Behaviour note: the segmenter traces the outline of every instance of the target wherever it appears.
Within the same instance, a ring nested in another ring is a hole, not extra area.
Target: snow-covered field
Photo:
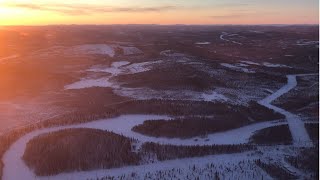
[[[230,69],[233,70],[242,72],[247,73],[254,73],[256,72],[247,68],[243,67],[243,65],[239,64],[233,64],[235,65],[226,63],[221,63],[220,65]]]
[[[65,90],[72,89],[79,89],[95,87],[107,87],[112,88],[114,93],[121,96],[128,97],[141,100],[151,99],[158,98],[156,99],[181,100],[208,101],[228,101],[229,99],[222,94],[212,91],[201,92],[188,90],[158,90],[145,87],[133,88],[127,88],[122,86],[118,83],[112,80],[112,78],[120,75],[129,74],[134,74],[149,71],[155,66],[161,64],[170,62],[163,60],[157,60],[159,61],[154,61],[135,63],[131,63],[127,61],[121,61],[113,62],[110,66],[96,65],[92,67],[86,71],[91,72],[108,73],[104,77],[94,78],[87,77],[83,78],[78,81],[71,84],[65,86]],[[196,66],[201,66],[204,64],[197,62],[192,62],[187,58],[184,57],[180,63],[186,64],[200,68]]]

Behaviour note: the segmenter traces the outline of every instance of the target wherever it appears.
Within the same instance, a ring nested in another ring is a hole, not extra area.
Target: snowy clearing
[[[5,61],[10,59],[14,59],[19,57],[19,55],[13,55],[9,56],[0,58],[0,63],[4,62]]]
[[[118,86],[111,82],[109,77],[102,77],[104,78],[92,79],[81,79],[81,80],[71,84],[64,86],[65,90],[77,89],[81,89],[95,87],[106,87],[115,88]]]
[[[210,42],[197,42],[194,44],[199,45],[208,45],[212,43]]]
[[[64,88],[67,90],[74,89],[79,89],[95,87],[107,87],[112,88],[114,93],[121,96],[128,97],[141,100],[151,99],[158,98],[156,99],[179,100],[183,100],[206,101],[228,101],[229,99],[221,94],[214,91],[199,92],[195,91],[187,90],[156,90],[149,88],[145,87],[135,88],[127,88],[122,86],[116,82],[111,81],[113,77],[125,74],[132,74],[144,72],[152,70],[153,66],[159,64],[166,62],[162,60],[157,61],[152,61],[137,63],[131,63],[127,61],[121,61],[113,62],[110,66],[106,67],[102,65],[96,65],[92,67],[87,70],[89,72],[101,72],[110,73],[107,76],[99,78],[82,78],[81,80],[65,86]],[[204,64],[197,62],[189,62],[187,58],[185,58],[182,63],[194,66],[201,66]]]
[[[301,46],[315,45],[319,45],[319,41],[312,41],[304,39],[300,40],[299,39],[296,43],[296,45]]]
[[[140,100],[156,99],[171,100],[182,100],[203,101],[228,101],[229,99],[223,95],[214,91],[204,92],[200,92],[188,90],[179,90],[181,91],[173,90],[156,90],[148,88],[142,87],[140,88],[124,88],[116,89],[115,88],[114,93],[121,96],[128,97]]]
[[[251,61],[241,61],[239,62],[245,63],[251,65],[258,65],[259,66],[261,64]]]
[[[262,64],[250,61],[241,61],[239,62],[244,63],[250,65],[263,66],[271,68],[293,68],[291,67],[286,65],[280,64],[275,64],[267,62],[263,62]]]
[[[130,55],[131,55],[144,54],[142,53],[144,52],[139,49],[135,47],[127,47],[121,46],[119,47],[123,50],[123,54],[127,56]]]
[[[280,67],[278,68],[293,68],[291,67],[286,65],[280,64],[274,64],[266,62],[265,63],[264,61],[263,66],[267,67],[276,68]]]
[[[163,50],[165,51],[161,51],[160,54],[160,55],[168,57],[181,57],[186,56],[184,54],[176,52],[172,50]]]
[[[232,65],[233,64],[224,63],[220,63],[220,65],[228,68],[232,70],[233,70],[246,73],[255,73],[255,71],[251,70],[247,69],[249,68],[244,68],[243,65],[239,64],[240,65],[236,64]]]
[[[130,62],[124,61],[113,62],[111,65],[111,67],[95,66],[94,66],[87,70],[87,71],[96,72],[103,72],[110,73],[112,77],[113,76],[117,76],[123,74],[132,74],[139,73],[151,70],[153,65],[162,63],[164,61],[160,61],[143,62],[139,63],[134,63],[130,64]]]
[[[65,86],[64,88],[67,90],[74,89],[79,89],[95,87],[108,87],[116,89],[120,88],[120,86],[115,83],[111,82],[110,78],[123,74],[131,74],[143,72],[151,70],[151,65],[161,63],[162,61],[147,62],[137,63],[130,64],[130,62],[124,61],[119,61],[117,62],[112,62],[111,67],[95,66],[91,67],[86,71],[93,72],[101,72],[110,73],[111,75],[104,77],[96,79],[88,78],[82,78],[81,80]]]
[[[89,54],[108,55],[111,57],[114,57],[115,53],[113,47],[109,45],[105,44],[86,44],[84,45],[80,45],[71,47],[71,48],[66,50],[65,53],[78,54]]]

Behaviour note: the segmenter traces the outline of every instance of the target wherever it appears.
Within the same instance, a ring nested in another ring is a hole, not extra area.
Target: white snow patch
[[[9,56],[0,58],[0,62],[2,62],[10,59],[14,59],[19,57],[19,55],[13,55]]]
[[[116,89],[115,88],[114,93],[118,95],[132,98],[142,100],[155,99],[176,100],[182,100],[203,101],[228,101],[228,98],[223,95],[218,93],[214,91],[208,92],[201,92],[186,90],[179,90],[181,91],[173,90],[156,90],[148,88],[140,87],[142,88],[124,88]]]
[[[122,50],[123,50],[123,54],[126,55],[131,55],[144,54],[142,53],[144,52],[139,49],[135,47],[125,47],[121,46]]]
[[[202,93],[201,97],[206,101],[214,101],[219,100],[224,101],[228,101],[228,98],[223,95],[213,91],[209,93]]]
[[[116,88],[117,86],[110,82],[110,78],[108,77],[102,77],[104,78],[92,79],[83,79],[74,83],[67,85],[64,87],[66,90],[77,89],[81,89],[95,87],[105,87]]]
[[[240,66],[235,65],[237,64],[234,65],[226,63],[220,63],[220,65],[236,71],[238,71],[246,73],[255,73],[255,71],[251,70],[248,69]]]
[[[114,57],[115,53],[113,47],[109,45],[105,44],[84,44],[86,45],[82,45],[74,46],[66,50],[65,53],[78,54],[92,54],[105,55],[109,55],[110,57]]]
[[[126,61],[116,61],[118,62],[113,62],[111,65],[112,67],[119,68],[126,65],[130,64],[130,62]]]
[[[265,32],[261,31],[252,30],[248,31],[251,32],[259,34],[263,34]]]
[[[68,57],[80,56],[87,55],[107,55],[111,57],[114,57],[115,53],[114,49],[112,45],[104,44],[82,44],[84,45],[68,46],[53,46],[49,48],[39,50],[32,53],[32,55],[37,56],[42,56],[46,57],[47,56],[58,55],[62,55]]]
[[[251,65],[256,65],[260,66],[260,64],[252,61],[241,61],[239,62],[245,63]]]
[[[212,43],[210,42],[197,42],[194,44],[199,45],[208,45]]]
[[[282,68],[293,68],[291,67],[286,65],[280,64],[273,64],[268,62],[264,62],[263,65],[263,66],[273,68],[279,68],[277,67]]]
[[[315,45],[319,45],[319,41],[312,41],[304,39],[300,40],[299,39],[296,43],[296,45],[300,46]]]
[[[132,74],[139,73],[151,70],[153,64],[157,64],[162,62],[160,59],[159,61],[155,61],[129,64],[131,63],[130,62],[124,61],[113,62],[110,67],[94,66],[88,69],[87,71],[94,72],[104,72],[112,74],[109,76],[104,77],[96,79],[88,78],[84,78],[74,83],[67,85],[64,87],[66,90],[71,89],[79,89],[95,87],[108,87],[116,89],[122,88],[109,80],[112,79],[110,78],[123,74]]]
[[[165,51],[161,51],[160,54],[160,55],[168,57],[184,57],[185,55],[181,53],[176,52],[172,50],[163,50]]]

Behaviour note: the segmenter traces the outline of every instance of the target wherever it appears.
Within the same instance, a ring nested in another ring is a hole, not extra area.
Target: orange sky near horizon
[[[283,3],[277,3],[273,0],[268,3],[262,3],[245,0],[240,3],[237,1],[227,0],[228,2],[221,3],[221,1],[210,0],[205,0],[198,2],[194,0],[173,2],[168,0],[164,0],[160,2],[153,0],[140,0],[133,2],[129,0],[121,0],[114,2],[109,0],[99,1],[93,0],[89,1],[81,0],[76,1],[72,0],[67,4],[60,0],[35,0],[31,2],[24,0],[0,0],[0,25],[40,25],[63,24],[319,24],[319,13],[317,1],[311,0],[303,1],[304,6],[296,0],[282,0],[287,2],[287,6]]]

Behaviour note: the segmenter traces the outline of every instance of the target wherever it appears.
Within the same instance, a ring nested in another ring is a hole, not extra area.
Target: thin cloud
[[[130,12],[134,13],[145,12],[159,12],[168,11],[176,9],[178,9],[178,7],[174,6],[167,6],[145,7],[118,7],[104,6],[82,5],[57,4],[43,5],[45,4],[26,4],[17,3],[13,4],[7,4],[8,7],[20,8],[25,9],[43,11],[49,11],[56,12],[69,15],[85,15],[97,13],[119,12]]]

